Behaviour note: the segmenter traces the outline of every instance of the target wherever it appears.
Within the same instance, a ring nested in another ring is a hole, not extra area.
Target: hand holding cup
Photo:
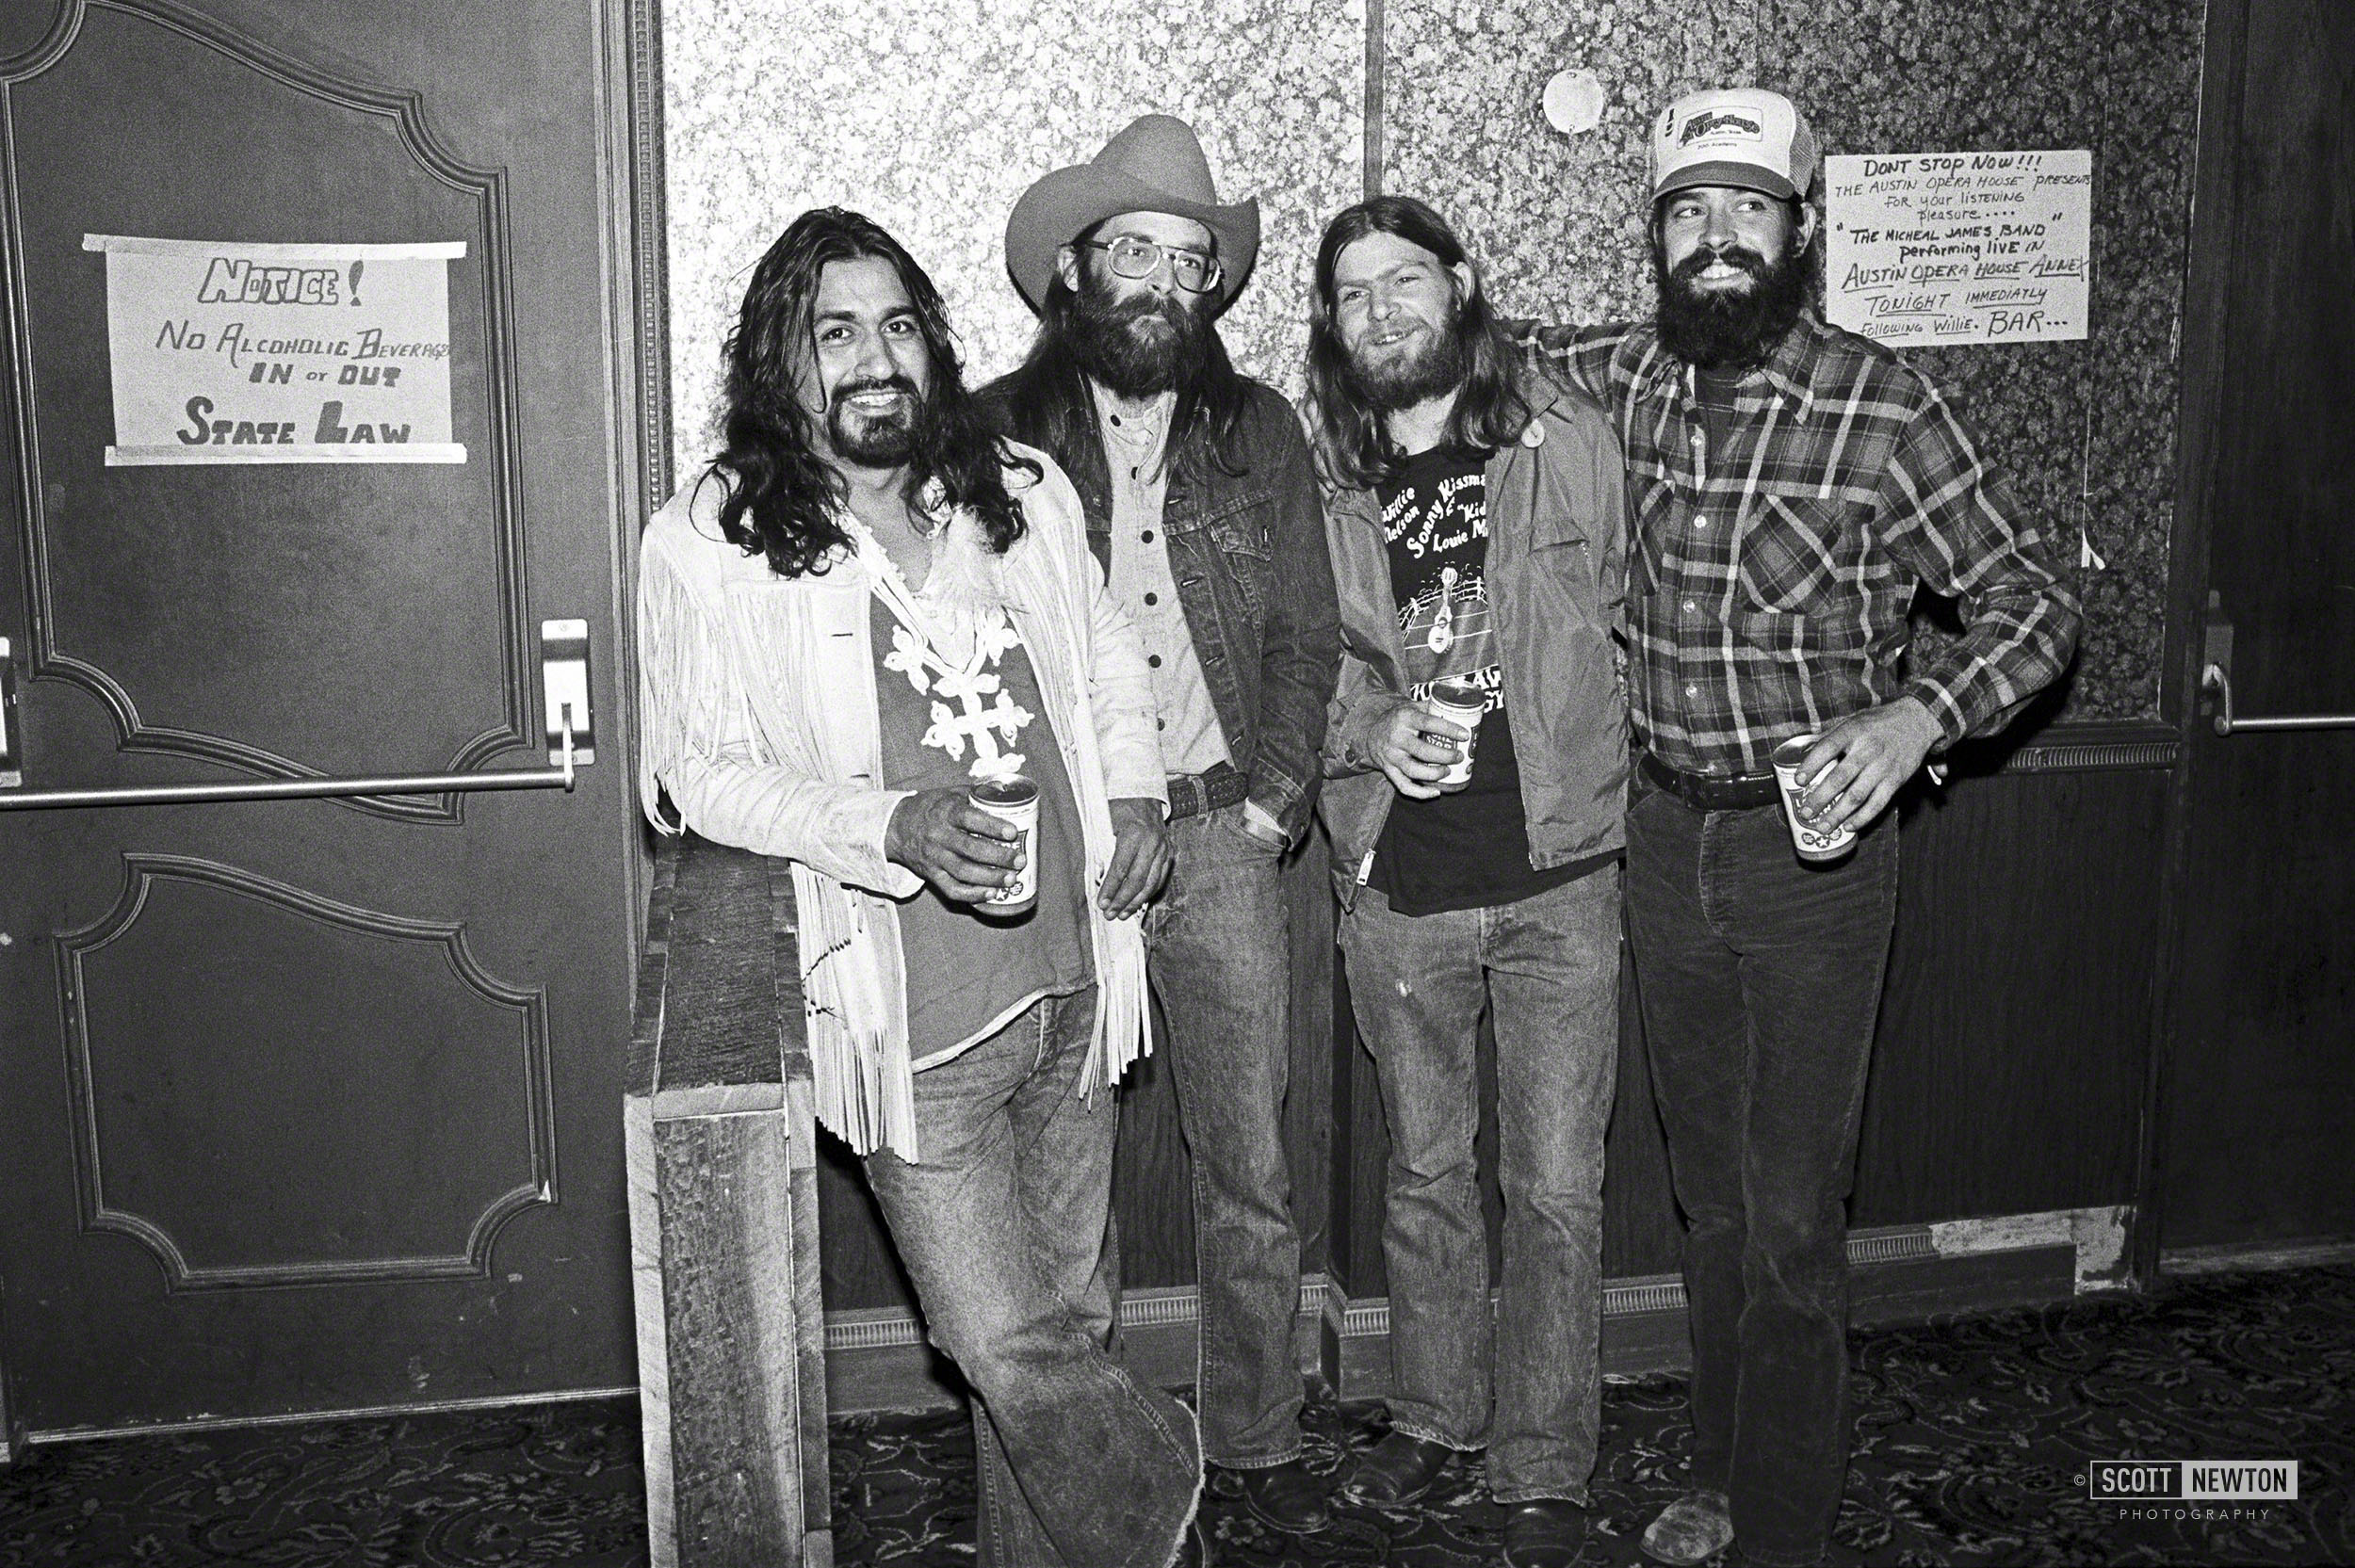
[[[1017,885],[1028,863],[1022,828],[972,803],[965,788],[946,787],[918,792],[902,800],[894,812],[885,834],[885,858],[918,874],[949,901],[972,904],[1003,899]]]
[[[1442,782],[1467,752],[1474,732],[1461,723],[1435,715],[1420,703],[1403,702],[1383,719],[1371,751],[1378,767],[1404,797],[1419,800],[1432,799],[1442,793]]]
[[[1437,782],[1443,793],[1463,789],[1470,780],[1477,731],[1487,706],[1487,691],[1473,679],[1458,677],[1433,682],[1426,709],[1436,719],[1466,731],[1466,737],[1456,761]]]

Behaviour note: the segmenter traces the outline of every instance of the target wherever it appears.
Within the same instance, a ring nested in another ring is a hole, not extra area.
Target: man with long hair
[[[1383,1239],[1391,1317],[1390,1428],[1344,1488],[1344,1500],[1393,1506],[1423,1495],[1457,1452],[1484,1448],[1491,1495],[1507,1508],[1503,1555],[1512,1568],[1562,1568],[1578,1557],[1599,1433],[1600,1185],[1617,1062],[1621,816],[1628,755],[1617,648],[1625,516],[1619,449],[1598,405],[1523,364],[1490,312],[1475,267],[1447,222],[1420,200],[1385,195],[1346,209],[1326,229],[1315,264],[1310,354],[1312,426],[1330,479],[1327,531],[1341,606],[1344,655],[1325,748],[1323,810],[1335,844],[1343,947],[1358,1028],[1375,1061],[1391,1140]],[[1486,1235],[1476,1173],[1477,1025],[1485,1009],[1494,1021],[1504,1266],[1491,1325]]]
[[[1814,134],[1783,95],[1747,87],[1686,94],[1658,116],[1651,139],[1651,244],[1659,302],[1651,321],[1519,333],[1610,410],[1626,446],[1634,536],[1629,595],[1638,771],[1627,828],[1629,917],[1654,1089],[1687,1233],[1683,1269],[1694,1348],[1690,1489],[1647,1528],[1642,1548],[1660,1561],[1694,1565],[1736,1541],[1746,1560],[1792,1568],[1822,1560],[1847,1473],[1845,1208],[1896,897],[1898,823],[1887,806],[1935,750],[1998,728],[2069,663],[2077,625],[2076,595],[2055,568],[2049,538],[1979,457],[1976,441],[1929,380],[1874,343],[1824,323],[1811,306],[1821,221],[1810,200],[1819,160]],[[1773,760],[1778,746],[1802,739],[1800,819],[1821,839],[1853,832],[1853,847],[1829,861],[1800,861],[1786,830]],[[1957,600],[1964,635],[1910,658],[1908,610],[1919,587]]]
[[[935,1342],[972,1385],[980,1489],[980,1562],[1009,1568],[1052,1563],[1163,1568],[1191,1538],[1201,1467],[1194,1418],[1109,1354],[1116,1269],[1108,1222],[1117,1078],[1147,1041],[1140,913],[1168,866],[1151,687],[1133,629],[1086,552],[1079,501],[1052,461],[995,436],[970,402],[939,295],[892,236],[861,216],[830,207],[799,217],[759,262],[728,345],[724,450],[646,529],[641,576],[642,794],[654,823],[791,861],[818,1116],[858,1153]]]
[[[1302,1380],[1293,1349],[1300,1253],[1281,1125],[1289,1068],[1290,931],[1278,860],[1307,829],[1319,777],[1317,759],[1337,658],[1334,596],[1312,465],[1296,416],[1278,394],[1236,373],[1214,323],[1251,271],[1259,236],[1257,201],[1222,204],[1192,127],[1153,114],[1127,126],[1091,161],[1043,175],[1016,203],[1006,229],[1009,270],[1041,318],[1029,358],[982,395],[1008,429],[1050,455],[1073,477],[1094,550],[1140,630],[1159,707],[1175,864],[1167,895],[1146,917],[1151,982],[1162,1004],[1183,1134],[1191,1156],[1200,1308],[1198,1385],[1205,1456],[1255,1516],[1278,1531],[1311,1532],[1326,1521],[1324,1483],[1302,1463]]]

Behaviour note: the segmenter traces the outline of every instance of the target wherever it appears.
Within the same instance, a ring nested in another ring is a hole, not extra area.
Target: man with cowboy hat
[[[1289,932],[1277,863],[1307,828],[1339,654],[1336,599],[1313,465],[1296,415],[1279,394],[1234,370],[1213,323],[1249,277],[1259,240],[1257,200],[1222,204],[1194,129],[1168,115],[1145,115],[1120,132],[1089,162],[1046,173],[1016,202],[1006,229],[1008,270],[1041,319],[1024,364],[982,394],[1008,432],[1050,455],[1074,480],[1092,548],[1142,635],[1158,704],[1175,866],[1165,896],[1146,915],[1151,983],[1163,1004],[1183,1132],[1191,1154],[1200,1300],[1198,1393],[1205,1456],[1260,1521],[1287,1533],[1318,1530],[1327,1519],[1324,1484],[1302,1463],[1302,1381],[1291,1345],[1300,1261],[1281,1123],[1289,1064]]]

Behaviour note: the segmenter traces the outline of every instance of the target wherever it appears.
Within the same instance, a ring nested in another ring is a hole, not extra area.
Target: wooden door
[[[2186,303],[2184,547],[2177,563],[2194,574],[2176,613],[2194,621],[2206,589],[2232,627],[2231,688],[2240,717],[2355,713],[2355,8],[2338,0],[2221,0],[2211,8],[2201,177]],[[2246,1246],[2355,1234],[2355,729],[2217,734],[2203,713],[2187,727],[2187,841],[2160,1162],[2161,1240],[2168,1249]],[[2196,623],[2175,668],[2190,679],[2205,661]]]
[[[616,621],[636,509],[615,347],[631,342],[611,235],[628,195],[609,166],[607,8],[594,0],[437,0],[326,7],[287,0],[38,0],[0,19],[0,209],[7,269],[0,633],[12,643],[23,789],[542,767],[541,622],[585,620],[600,752],[574,790],[0,812],[0,1349],[18,1419],[40,1432],[517,1397],[632,1382],[619,1131],[640,847],[629,797]],[[297,245],[431,244],[447,248],[449,433],[463,461],[112,465],[108,265],[85,235]]]

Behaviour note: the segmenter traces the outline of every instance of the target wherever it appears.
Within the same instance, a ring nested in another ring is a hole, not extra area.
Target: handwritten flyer
[[[1832,156],[1827,159],[1827,315],[1833,324],[1892,346],[1930,344],[1995,344],[2083,339],[2087,335],[2092,155],[2089,150]]]
[[[447,263],[465,254],[463,241],[399,245],[233,243],[84,234],[83,249],[106,256],[109,348],[116,440],[104,453],[106,465],[360,462],[464,463],[467,449],[452,438]]]

